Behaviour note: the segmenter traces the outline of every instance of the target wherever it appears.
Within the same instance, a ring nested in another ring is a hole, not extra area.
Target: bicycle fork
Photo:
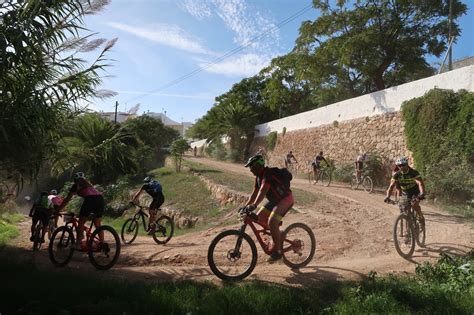
[[[240,257],[240,250],[242,243],[243,235],[244,235],[247,224],[243,224],[239,230],[239,235],[233,251],[231,255],[233,259],[237,258],[238,260]]]

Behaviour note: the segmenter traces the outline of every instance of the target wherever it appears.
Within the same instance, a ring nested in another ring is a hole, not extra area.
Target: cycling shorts
[[[94,213],[97,218],[102,217],[103,213],[105,209],[105,203],[104,199],[102,195],[90,195],[92,196],[88,196],[84,197],[84,201],[81,207],[79,216],[82,217],[86,217],[90,215],[92,213]]]
[[[291,193],[284,198],[277,202],[273,202],[269,201],[262,207],[258,210],[257,214],[267,220],[263,220],[268,222],[268,218],[272,219],[273,218],[277,220],[277,221],[281,221],[288,211],[292,207],[294,203],[294,199]],[[276,213],[277,209],[284,209],[280,213]]]
[[[150,203],[149,210],[151,211],[155,211],[156,214],[156,212],[161,206],[164,202],[164,196],[162,192],[160,192],[153,196],[152,202]]]

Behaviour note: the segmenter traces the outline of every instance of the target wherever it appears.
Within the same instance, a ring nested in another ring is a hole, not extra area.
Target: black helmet
[[[147,176],[144,180],[145,183],[150,183],[152,180],[153,179],[149,176]]]
[[[73,179],[77,180],[78,179],[83,178],[81,179],[85,179],[85,175],[84,172],[78,172],[73,175]]]
[[[257,154],[249,158],[246,164],[245,163],[245,167],[250,167],[255,164],[257,164],[261,166],[263,166],[265,165],[265,161],[262,155]]]

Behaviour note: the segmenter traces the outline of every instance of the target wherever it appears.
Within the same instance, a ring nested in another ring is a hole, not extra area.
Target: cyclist
[[[392,176],[400,170],[398,166],[396,164],[394,160],[392,160],[391,163],[391,174]],[[400,184],[398,183],[396,183],[395,190],[395,197],[397,198],[401,195],[401,191]]]
[[[273,241],[272,253],[267,261],[271,263],[276,261],[282,258],[281,250],[281,237],[279,225],[283,217],[292,206],[294,202],[292,192],[289,187],[289,180],[287,185],[279,173],[277,168],[269,168],[265,166],[265,161],[261,155],[254,155],[248,159],[244,167],[249,167],[252,174],[256,176],[254,188],[250,197],[245,206],[251,210],[255,209],[263,200],[266,197],[268,201],[263,207],[260,207],[257,213],[259,219],[264,225],[268,224]]]
[[[355,162],[355,169],[356,173],[357,181],[360,182],[361,176],[363,169],[363,165],[366,160],[367,156],[366,152],[362,154],[358,155]]]
[[[105,202],[102,193],[95,189],[91,183],[86,178],[85,174],[82,172],[78,172],[73,175],[74,183],[70,189],[68,194],[59,207],[60,212],[68,203],[75,194],[84,198],[84,200],[81,206],[79,216],[77,231],[77,236],[76,249],[80,249],[82,248],[81,244],[84,237],[84,225],[88,217],[91,213],[95,213],[94,224],[96,228],[101,227],[101,219],[105,206]],[[99,238],[103,241],[103,235],[99,234]]]
[[[41,221],[43,226],[42,227],[40,243],[44,243],[45,241],[44,237],[49,225],[49,219],[51,215],[52,205],[48,198],[48,191],[42,191],[37,201],[33,205],[29,212],[29,216],[32,217],[31,234],[30,241],[34,241],[35,228],[38,222]]]
[[[314,178],[315,180],[312,182],[315,183],[318,181],[318,177],[319,171],[321,168],[321,161],[324,161],[328,167],[329,165],[329,164],[323,155],[323,151],[320,151],[319,153],[314,159],[311,164],[313,168]]]
[[[157,212],[160,208],[160,207],[165,201],[161,184],[156,180],[155,180],[150,177],[146,177],[144,180],[145,184],[140,188],[140,190],[135,193],[131,201],[135,203],[138,198],[143,191],[147,192],[153,199],[149,206],[149,213],[150,217],[149,222],[149,230],[148,234],[150,235],[154,234],[156,226],[155,223]]]
[[[57,224],[59,216],[59,209],[63,201],[63,200],[58,194],[57,190],[53,189],[49,192],[48,198],[52,204],[53,208],[54,222],[54,227],[57,227]]]
[[[425,185],[418,171],[408,166],[408,159],[405,157],[401,157],[394,162],[400,169],[392,177],[391,182],[386,194],[385,202],[390,201],[390,197],[393,189],[399,184],[401,189],[402,195],[400,201],[400,205],[405,208],[412,203],[412,207],[415,211],[420,222],[424,222],[424,218],[419,204],[420,200],[423,200],[425,195]]]
[[[288,168],[289,165],[292,164],[292,159],[296,162],[294,163],[298,163],[297,159],[295,157],[292,152],[293,151],[288,151],[290,152],[286,155],[284,160],[285,164],[285,168]]]

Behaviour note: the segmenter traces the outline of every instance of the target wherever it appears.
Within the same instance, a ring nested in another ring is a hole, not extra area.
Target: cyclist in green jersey
[[[419,172],[408,166],[408,160],[406,157],[402,157],[397,159],[395,164],[399,167],[399,170],[393,174],[390,185],[387,191],[386,197],[383,201],[388,202],[390,199],[391,194],[394,188],[398,185],[400,186],[402,194],[400,201],[400,205],[407,206],[412,205],[413,210],[415,210],[420,221],[424,220],[419,203],[425,196],[425,186],[423,181]]]

